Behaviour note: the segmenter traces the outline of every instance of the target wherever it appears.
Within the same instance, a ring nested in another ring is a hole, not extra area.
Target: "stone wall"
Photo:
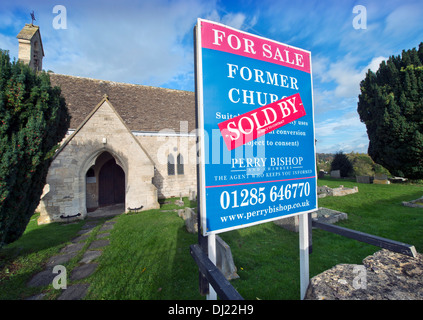
[[[178,137],[179,136],[151,135],[136,136],[140,143],[145,149],[153,160],[155,167],[154,176],[152,182],[157,189],[159,198],[164,198],[184,196],[189,196],[191,192],[197,190],[196,183],[196,137],[187,135]],[[175,164],[175,175],[169,175],[167,164],[169,154],[172,154]],[[182,156],[184,168],[184,174],[178,174],[176,167],[176,163],[178,155]]]

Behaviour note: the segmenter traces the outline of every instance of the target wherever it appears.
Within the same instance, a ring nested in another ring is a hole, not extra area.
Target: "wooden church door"
[[[102,166],[99,175],[99,206],[104,206],[121,203],[125,203],[125,176],[124,172],[120,166],[116,164],[115,159],[111,159]]]

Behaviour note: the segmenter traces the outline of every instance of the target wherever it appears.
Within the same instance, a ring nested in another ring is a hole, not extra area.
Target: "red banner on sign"
[[[202,47],[215,50],[222,51],[272,63],[303,71],[309,73],[311,72],[310,59],[310,53],[304,50],[296,48],[260,37],[247,34],[225,26],[202,21]]]
[[[287,97],[246,113],[220,123],[218,125],[228,149],[231,150],[258,138],[297,119],[306,115],[306,114],[299,92],[297,94]]]

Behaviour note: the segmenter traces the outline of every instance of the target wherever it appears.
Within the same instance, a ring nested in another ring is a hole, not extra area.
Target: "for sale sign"
[[[196,27],[197,110],[200,162],[199,169],[201,227],[203,235],[222,232],[317,210],[315,145],[312,90],[311,59],[310,52],[247,33],[216,23],[199,19]]]

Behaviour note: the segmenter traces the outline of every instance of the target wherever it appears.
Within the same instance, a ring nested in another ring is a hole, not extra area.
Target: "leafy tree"
[[[337,152],[335,155],[333,160],[331,164],[331,171],[336,170],[340,170],[340,173],[341,177],[347,177],[352,176],[354,172],[352,163],[351,162],[349,158],[345,154],[341,152]]]
[[[26,65],[20,62],[11,62],[8,52],[0,50],[0,247],[17,239],[22,235],[39,202],[46,179],[47,174],[56,146],[64,137],[68,129],[70,120],[65,101],[61,94],[60,87],[51,88],[49,76],[44,72],[36,74]]]
[[[374,163],[372,159],[367,154],[363,154],[351,152],[351,153],[347,155],[351,162],[352,163],[354,175],[359,176],[370,176],[374,175]]]
[[[361,121],[366,124],[368,136],[370,141],[368,151],[373,160],[387,169],[394,175],[414,179],[423,179],[423,41],[418,50],[414,48],[407,51],[403,50],[401,56],[391,56],[388,60],[381,63],[377,72],[368,71],[360,86],[361,92],[359,96],[358,111]]]

